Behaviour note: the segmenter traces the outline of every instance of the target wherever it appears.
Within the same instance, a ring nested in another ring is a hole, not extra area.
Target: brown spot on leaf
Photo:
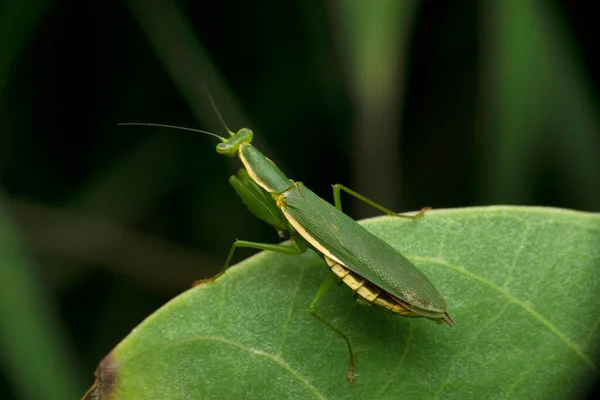
[[[85,394],[81,400],[109,400],[113,398],[114,391],[116,380],[116,368],[113,362],[113,353],[111,352],[104,358],[97,368],[94,374],[96,379],[92,386]]]

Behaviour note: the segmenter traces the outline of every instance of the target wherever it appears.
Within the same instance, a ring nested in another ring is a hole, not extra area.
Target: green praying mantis
[[[127,123],[119,125],[135,125],[156,126],[194,131],[216,136],[221,142],[216,147],[217,153],[229,157],[239,157],[244,167],[237,174],[230,177],[229,182],[249,210],[259,218],[271,225],[281,234],[286,231],[292,239],[289,244],[272,244],[238,240],[234,242],[228,255],[222,273],[228,268],[235,250],[240,247],[259,249],[293,255],[302,253],[310,249],[322,257],[331,271],[320,286],[315,297],[307,309],[310,314],[330,328],[344,340],[348,347],[350,364],[348,378],[352,384],[354,377],[354,353],[348,336],[316,312],[316,306],[337,278],[351,288],[361,302],[376,305],[396,314],[409,317],[425,317],[454,327],[455,323],[448,313],[445,300],[433,283],[410,261],[390,245],[364,228],[342,211],[340,192],[345,192],[389,215],[415,219],[422,217],[427,208],[413,216],[397,214],[340,184],[333,185],[334,206],[325,201],[301,183],[288,179],[273,162],[252,145],[253,133],[249,128],[243,128],[234,133],[227,128],[211,98],[215,110],[229,134],[226,138],[204,131],[154,123]]]

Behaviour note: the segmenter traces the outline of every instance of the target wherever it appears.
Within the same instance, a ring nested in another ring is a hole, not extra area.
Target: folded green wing
[[[298,232],[310,242],[312,238],[337,258],[349,269],[396,297],[422,310],[421,314],[427,317],[437,318],[446,311],[447,306],[441,294],[429,279],[405,257],[388,244],[368,231],[352,219],[299,183],[294,187],[284,193],[285,198],[283,207],[297,222],[305,232]]]

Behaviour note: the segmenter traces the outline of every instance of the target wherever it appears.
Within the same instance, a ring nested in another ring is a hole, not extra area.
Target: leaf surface
[[[298,257],[262,252],[233,267],[214,282],[195,287],[169,302],[132,331],[100,364],[96,386],[89,392],[89,398],[132,399],[397,399],[501,399],[505,398],[552,399],[580,397],[598,375],[600,264],[600,215],[550,208],[496,206],[432,211],[418,221],[384,217],[363,221],[363,225],[411,259],[439,287],[458,326],[451,328],[420,318],[405,318],[357,303],[346,285],[333,286],[316,310],[349,336],[355,352],[356,380],[353,386],[348,386],[348,350],[343,340],[305,311],[328,272],[324,262],[310,251]]]

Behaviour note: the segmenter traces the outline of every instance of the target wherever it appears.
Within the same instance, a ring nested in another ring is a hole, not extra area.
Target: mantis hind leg
[[[327,274],[327,276],[321,284],[314,299],[313,300],[307,310],[310,314],[318,320],[326,325],[343,339],[346,343],[348,347],[350,364],[348,378],[351,385],[354,380],[354,356],[350,341],[347,335],[330,323],[327,319],[316,313],[315,308],[317,304],[323,297],[332,284],[336,282],[334,274]]]
[[[301,254],[306,251],[306,247],[301,247],[294,243],[289,245],[281,244],[273,244],[254,242],[239,240],[235,240],[232,245],[222,270],[216,275],[207,279],[198,280],[193,283],[193,287],[203,283],[212,282],[225,273],[225,272],[230,266],[233,255],[238,247],[252,248],[262,250],[271,251],[284,254],[293,255]]]
[[[425,212],[431,209],[430,207],[425,207],[420,210],[420,212],[414,215],[408,215],[396,213],[367,198],[360,194],[350,189],[343,185],[339,184],[335,184],[333,187],[334,203],[335,207],[342,211],[341,198],[340,194],[340,190],[342,190],[356,198],[368,204],[384,213],[394,217],[409,218],[415,220],[424,216]]]
[[[252,248],[262,250],[271,251],[283,254],[294,255],[301,254],[306,250],[300,248],[294,243],[289,245],[281,244],[273,244],[254,242],[239,240],[235,240],[231,248],[227,258],[224,265],[222,273],[230,266],[231,260],[235,251],[239,247]]]

